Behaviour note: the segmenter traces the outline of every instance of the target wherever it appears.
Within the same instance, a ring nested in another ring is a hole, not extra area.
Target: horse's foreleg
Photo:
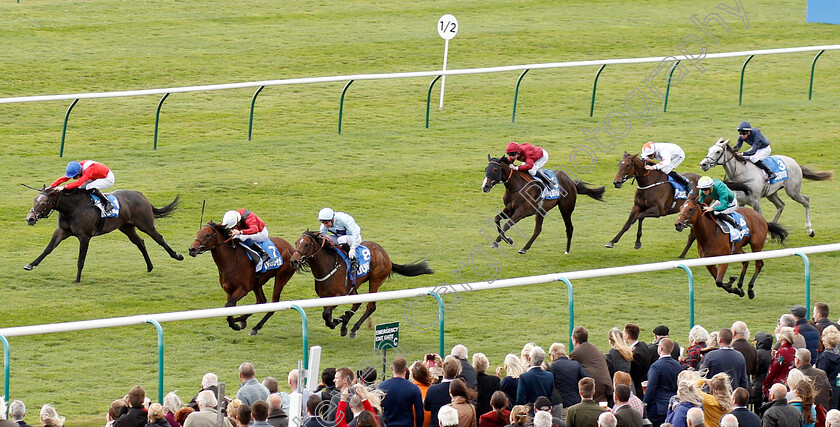
[[[525,254],[530,248],[533,242],[534,242],[541,232],[545,214],[544,211],[539,211],[535,218],[535,225],[533,233],[530,239],[523,248],[522,247],[519,251],[520,254]]]
[[[150,272],[153,270],[153,266],[149,256],[144,242],[142,238],[137,234],[135,226],[127,223],[118,228],[119,230],[125,234],[129,239],[133,243],[137,246],[143,256],[147,266],[147,271]]]
[[[773,203],[777,210],[777,211],[772,222],[777,222],[781,215],[785,207],[785,203],[781,199],[778,194],[778,192],[772,194],[767,196],[768,200],[769,200]]]
[[[497,228],[498,234],[493,245],[490,245],[494,248],[498,247],[498,244],[503,238],[507,243],[512,244],[512,241],[505,235],[505,231],[510,227],[508,224],[509,221],[513,212],[512,212],[506,207],[503,211],[498,214],[494,219]],[[504,228],[501,224],[502,219],[506,219],[506,224]]]
[[[640,216],[638,219],[638,225],[637,238],[634,247],[636,249],[640,249],[642,245],[641,243],[642,229],[644,217]]]
[[[339,319],[341,326],[340,335],[343,336],[347,335],[348,329],[347,331],[347,326],[349,322],[352,317],[357,311],[361,305],[361,303],[357,303],[352,306],[351,309],[346,311]]]
[[[761,270],[764,264],[763,260],[755,260],[755,271],[748,285],[748,296],[751,300],[756,296],[753,289],[755,281]]]
[[[243,298],[247,293],[249,291],[243,289],[242,287],[237,287],[235,291],[228,295],[228,299],[226,303],[225,302],[225,307],[235,307],[237,302]],[[227,316],[227,320],[231,329],[238,331],[242,329],[246,326],[244,322],[240,322],[239,319],[234,319],[233,316]]]
[[[367,320],[376,309],[376,305],[375,302],[368,302],[366,310],[360,318],[355,324],[351,330],[349,334],[350,338],[355,338],[358,330],[365,320]]]
[[[506,236],[504,232],[506,231],[515,225],[522,219],[527,216],[525,213],[524,209],[520,208],[515,211],[502,228],[501,236],[504,238],[505,242],[511,245],[515,242],[512,239]]]
[[[604,246],[608,248],[613,248],[615,243],[617,243],[623,235],[638,218],[641,212],[641,209],[634,205],[626,222],[622,228],[616,236],[609,242]]]
[[[42,253],[32,262],[24,266],[24,270],[32,270],[36,266],[48,255],[65,239],[70,236],[70,233],[66,230],[62,228],[56,228],[54,232],[50,241]]]
[[[142,220],[135,224],[140,230],[147,234],[157,243],[165,249],[170,256],[175,259],[180,261],[184,259],[183,255],[179,254],[172,249],[165,241],[162,235],[158,232],[154,226],[153,222],[150,218],[149,223],[144,223]]]
[[[329,307],[324,307],[323,311],[322,316],[325,322],[325,325],[331,329],[335,329],[335,328],[339,323],[339,321],[333,319],[332,314],[334,310],[337,306],[327,306]]]
[[[728,283],[724,283],[723,280],[725,276],[728,266],[728,264],[720,264],[717,269],[717,274],[715,278],[717,286],[722,288],[730,293],[736,293],[738,292],[731,287],[732,283],[734,283],[735,279],[733,276]]]
[[[81,275],[84,265],[87,253],[89,246],[90,237],[84,236],[76,236],[79,240],[79,251],[77,263],[77,274],[76,278],[75,283],[80,283]]]
[[[693,230],[690,229],[686,246],[678,258],[680,259],[684,259],[686,257],[687,253],[692,245],[696,239],[695,234],[694,236]]]

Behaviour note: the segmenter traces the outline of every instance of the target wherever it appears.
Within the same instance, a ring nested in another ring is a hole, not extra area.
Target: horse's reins
[[[307,263],[322,249],[326,243],[327,239],[323,238],[320,245],[318,245],[316,239],[310,235],[306,234],[304,235],[314,241],[314,246],[318,246],[318,249],[310,255],[305,255],[301,252],[299,250],[295,249],[294,253],[300,254],[301,258],[300,263]],[[340,262],[336,262],[334,268],[322,278],[315,278],[315,282],[320,282],[324,281],[328,279],[337,272],[340,266]]]
[[[219,246],[220,244],[216,244],[212,246],[208,247],[209,246],[205,246],[203,242],[197,238],[193,240],[199,243],[199,249],[203,252],[207,250],[211,250]],[[224,240],[221,244],[226,244],[232,240],[234,236],[232,234],[228,239]],[[214,227],[210,226],[213,231],[213,236],[217,235],[217,231]],[[215,242],[216,238],[213,238],[214,243]],[[211,224],[205,224],[209,226]]]
[[[644,190],[660,185],[664,184],[669,182],[666,180],[664,181],[659,181],[647,186],[641,187],[637,186],[637,190]],[[634,172],[633,179],[635,180],[638,176],[645,177],[649,175],[651,171],[647,169],[644,174],[640,175],[635,173],[636,168],[635,163],[633,164]],[[626,182],[631,177],[628,175],[622,175],[622,183]]]
[[[502,174],[502,181],[505,185],[510,179],[514,171],[513,169],[509,167],[509,173],[506,179]],[[496,164],[500,166],[502,166],[502,163],[495,161],[490,161],[490,163]]]
[[[59,192],[55,200],[50,199],[47,195],[42,192],[35,199],[43,197],[47,198],[47,202],[52,205],[48,205],[47,209],[47,214],[43,216],[43,211],[36,211],[34,207],[30,208],[30,213],[35,212],[35,219],[37,220],[49,218],[57,206],[58,200],[61,196],[61,192]]]

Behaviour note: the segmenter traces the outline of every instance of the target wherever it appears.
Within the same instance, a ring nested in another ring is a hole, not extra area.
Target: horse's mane
[[[490,162],[495,162],[504,164],[509,165],[511,164],[507,156],[506,155],[499,158],[490,158]]]
[[[727,143],[728,144],[723,144],[725,148],[724,149],[728,152],[732,153],[733,155],[737,153],[732,146],[731,146]],[[742,157],[736,156],[734,157],[742,163],[742,164],[746,164],[747,160]]]
[[[328,244],[323,245],[324,249],[332,250],[336,250],[335,246],[332,241],[325,237],[321,235],[319,231],[312,231],[308,229],[302,233],[302,234],[313,238],[316,242],[316,243],[320,240],[326,240]]]
[[[205,224],[211,227],[221,234],[224,240],[227,240],[230,236],[230,234],[226,227],[220,224],[214,223],[212,220]]]

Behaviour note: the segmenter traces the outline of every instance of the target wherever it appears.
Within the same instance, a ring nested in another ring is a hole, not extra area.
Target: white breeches
[[[350,251],[349,255],[351,259],[356,257],[356,249],[359,245],[361,241],[361,236],[357,239],[351,235],[336,236],[331,234],[326,236],[333,242],[340,245],[345,244],[350,247]]]
[[[267,227],[264,227],[263,230],[257,233],[253,234],[246,235],[242,234],[236,236],[233,238],[240,241],[244,241],[250,239],[255,242],[260,243],[268,239],[269,233]]]
[[[729,207],[726,209],[722,211],[712,211],[714,215],[725,214],[729,214],[733,213],[738,206],[737,201],[738,200],[734,199],[733,200]],[[713,208],[714,208],[721,205],[720,201],[715,201],[709,206]]]
[[[672,155],[669,163],[665,164],[661,164],[659,170],[664,173],[667,174],[675,169],[684,161],[685,157],[684,153],[676,153]]]
[[[537,172],[546,164],[549,158],[547,151],[543,148],[543,156],[539,159],[535,161],[533,166],[528,172],[530,175],[535,177]]]
[[[83,188],[87,190],[94,189],[104,190],[114,185],[115,181],[115,177],[112,171],[109,171],[108,175],[104,178],[88,181],[79,187]]]
[[[743,157],[753,163],[756,163],[771,155],[771,147],[769,146],[764,148],[763,148],[756,151],[755,154],[748,156]]]

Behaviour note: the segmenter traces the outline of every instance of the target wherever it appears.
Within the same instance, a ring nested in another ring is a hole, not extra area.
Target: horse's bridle
[[[197,237],[193,240],[199,243],[198,251],[199,249],[199,254],[204,252],[208,250],[211,250],[219,246],[220,244],[215,244],[212,246],[205,246],[203,242]],[[214,243],[216,240],[215,236],[218,232],[215,227],[210,224],[205,224],[212,229],[211,239]],[[231,240],[232,237],[222,242],[221,244],[225,244]]]
[[[719,163],[721,159],[726,153],[726,148],[722,148],[721,152],[716,159],[712,160],[710,156],[709,155],[705,156],[703,160],[709,159],[713,162],[711,166],[722,165],[722,163]]]
[[[495,161],[491,160],[490,163],[499,165],[500,167],[499,174],[500,172],[501,180],[499,181],[495,181],[497,182],[501,182],[505,184],[507,184],[510,179],[511,178],[514,171],[513,169],[509,167],[509,173],[506,179],[503,174],[501,169],[502,163]]]
[[[305,255],[296,248],[293,254],[296,253],[300,255],[300,264],[308,264],[310,260],[314,258],[324,247],[328,240],[327,238],[321,238],[321,242],[319,245],[317,242],[317,238],[313,235],[305,234],[300,238],[307,237],[313,241],[313,246],[316,246],[318,248],[313,253],[309,255]],[[341,264],[340,261],[340,256],[335,264],[333,269],[323,277],[319,278],[315,277],[315,282],[322,282],[326,280],[332,276],[339,268]]]
[[[49,218],[56,207],[59,199],[61,195],[60,191],[54,200],[48,196],[42,191],[36,198],[36,200],[42,197],[46,198],[48,205],[46,209],[47,213],[45,216],[42,211],[36,211],[34,206],[30,209],[29,213],[34,213],[35,217],[35,220]]]
[[[632,176],[634,178],[639,177],[637,176],[645,177],[649,175],[651,171],[647,170],[643,175],[638,175],[635,173],[636,169],[636,165],[635,165],[634,161],[637,157],[626,156],[625,159],[630,159],[630,163],[634,172]],[[624,174],[622,177],[621,183],[624,183],[632,177],[628,174]],[[650,186],[645,188],[639,187],[642,189],[650,188]],[[659,184],[660,183],[655,183],[654,186]],[[644,166],[644,160],[643,163]]]

